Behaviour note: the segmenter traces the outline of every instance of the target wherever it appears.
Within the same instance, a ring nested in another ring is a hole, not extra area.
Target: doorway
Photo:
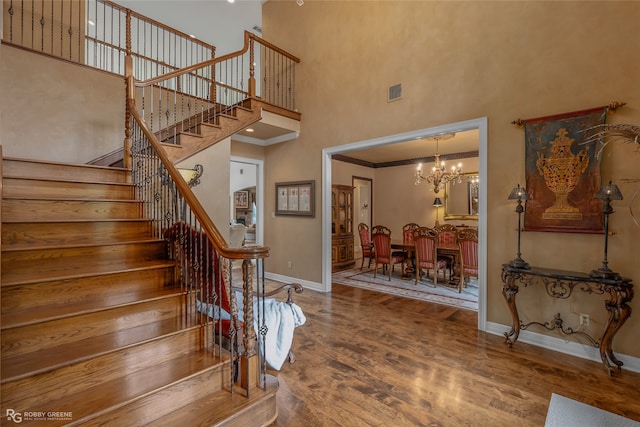
[[[241,223],[248,227],[246,239],[253,244],[262,245],[264,233],[264,170],[263,161],[255,159],[237,157],[231,156],[230,179],[230,193],[229,200],[230,224]],[[243,200],[242,207],[238,208],[237,202],[235,194],[241,194]]]
[[[330,202],[332,169],[331,171],[332,156],[336,154],[342,154],[363,149],[383,146],[419,138],[427,138],[444,134],[473,130],[479,130],[479,176],[480,182],[487,183],[487,117],[475,119],[399,134],[327,148],[323,150],[322,165],[323,169],[322,196],[322,260],[323,264],[322,285],[322,291],[331,292],[331,207]],[[478,330],[486,330],[486,275],[487,245],[486,238],[487,218],[487,185],[482,185],[479,190],[480,194],[480,201],[478,211],[479,274],[478,281],[479,292],[478,301]]]
[[[357,226],[362,223],[366,224],[370,230],[373,223],[373,180],[370,178],[352,176],[352,185],[354,188],[354,220],[353,229],[358,230]],[[356,240],[354,246],[355,258],[357,259],[362,257],[361,241],[356,233]]]

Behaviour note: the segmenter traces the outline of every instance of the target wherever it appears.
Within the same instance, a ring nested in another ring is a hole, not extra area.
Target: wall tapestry
[[[600,166],[600,157],[597,156],[599,140],[587,139],[589,130],[604,123],[609,107],[606,106],[592,109],[533,119],[524,120],[526,149],[525,158],[526,188],[530,198],[525,204],[524,231],[570,232],[579,233],[603,233],[602,202],[594,197],[601,185]]]

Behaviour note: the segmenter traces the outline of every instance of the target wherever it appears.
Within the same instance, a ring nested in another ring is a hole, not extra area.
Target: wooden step
[[[106,334],[93,336],[84,340],[55,347],[46,348],[44,353],[40,351],[34,351],[20,355],[2,358],[3,382],[13,381],[20,379],[47,372],[94,358],[98,355],[114,353],[129,352],[128,348],[148,341],[152,341],[162,336],[175,334],[186,328],[195,326],[193,321],[188,322],[183,319],[170,318],[130,328],[126,328]]]
[[[54,180],[32,179],[3,177],[3,197],[26,198],[46,197],[49,198],[53,197],[87,199],[122,199],[129,200],[133,199],[134,193],[134,188],[132,184],[122,183],[107,183],[85,182]]]
[[[103,342],[103,341],[129,339],[128,335],[134,336],[133,330],[137,328],[144,330],[145,325],[153,325],[157,322],[167,320],[175,327],[184,327],[193,320],[184,317],[184,298],[180,295],[172,295],[160,299],[156,299],[74,316],[8,329],[3,327],[1,340],[2,344],[2,360],[14,359],[18,356],[30,354],[73,345],[78,346],[94,341]]]
[[[270,375],[266,375],[266,389],[253,389],[248,399],[242,394],[217,393],[204,397],[165,416],[158,420],[158,425],[174,426],[172,425],[201,426],[268,426],[277,419],[276,393],[279,387],[278,380]]]
[[[63,280],[129,271],[144,270],[166,267],[175,267],[175,262],[168,260],[141,260],[131,259],[103,264],[94,264],[86,266],[81,266],[73,269],[67,268],[63,265],[59,265],[60,269],[55,271],[48,271],[46,270],[37,272],[21,270],[15,270],[10,273],[2,271],[2,287],[33,283],[37,283],[50,280]]]
[[[165,250],[165,242],[161,240],[125,242],[107,245],[92,245],[61,247],[54,250],[47,248],[43,248],[20,250],[3,250],[1,264],[3,279],[9,279],[17,274],[31,274],[35,277],[44,277],[48,274],[50,278],[71,275],[77,271],[86,271],[94,266],[122,265],[130,260],[158,261],[166,259]]]
[[[33,200],[25,198],[15,199],[6,197],[2,202],[2,214],[3,222],[23,222],[49,220],[124,219],[139,219],[142,208],[142,202],[121,200],[88,200],[66,199],[39,199]]]
[[[40,376],[44,373],[56,371],[47,377],[71,382],[73,376],[81,374],[86,367],[81,365],[87,361],[91,361],[91,374],[107,375],[99,370],[111,365],[110,369],[127,369],[126,363],[132,366],[147,363],[147,359],[156,362],[158,357],[169,358],[175,355],[187,353],[194,349],[198,351],[204,349],[203,331],[201,326],[177,329],[174,322],[166,320],[134,329],[136,339],[116,341],[107,339],[86,341],[84,346],[76,345],[69,348],[62,346],[52,349],[46,354],[27,354],[23,359],[11,358],[2,361],[3,373],[3,383],[11,383],[9,387],[3,386],[3,391],[12,391],[12,398],[19,399],[28,398],[26,389],[32,378]],[[39,391],[43,393],[50,393],[55,390],[55,385],[46,386],[54,380],[43,381]],[[157,354],[149,354],[154,346]],[[157,352],[159,347],[163,348],[163,352]],[[187,343],[194,347],[186,347]]]
[[[220,367],[216,370],[210,369],[209,371],[190,376],[133,401],[129,404],[101,414],[89,420],[81,420],[71,425],[81,425],[85,427],[96,426],[108,426],[119,427],[124,425],[131,426],[145,426],[149,425],[166,426],[182,425],[187,426],[208,426],[215,425],[208,422],[211,414],[220,413],[228,413],[229,409],[219,406],[208,406],[205,410],[209,415],[196,422],[173,422],[175,411],[190,412],[194,402],[201,402],[212,396],[218,396],[214,404],[235,407],[241,406],[237,402],[247,399],[238,394],[232,394],[229,387],[231,374],[231,369],[228,360],[226,365]],[[249,426],[268,425],[264,423],[259,423],[253,420],[244,424],[234,424],[238,426]],[[248,405],[253,401],[247,401]]]
[[[122,168],[89,165],[69,164],[65,163],[34,160],[11,158],[3,158],[2,163],[2,171],[3,177],[56,180],[64,179],[69,180],[83,180],[93,182],[124,183],[130,182],[130,174],[129,170]]]
[[[7,407],[37,408],[41,411],[60,411],[65,409],[73,412],[73,421],[79,422],[127,405],[191,378],[197,378],[209,393],[219,391],[228,386],[231,373],[229,361],[216,356],[201,347],[201,327],[187,331],[179,332],[132,346],[123,351],[110,352],[44,373],[14,380],[3,385],[2,406]],[[162,407],[175,408],[176,403],[170,398],[152,410],[163,411]]]
[[[181,293],[180,288],[174,285],[174,268],[167,266],[153,269],[122,272],[64,280],[57,280],[11,286],[5,286],[2,290],[2,315],[1,320],[2,328],[12,328],[61,318],[74,314],[85,314],[96,310],[134,303],[138,301],[160,298]]]
[[[34,222],[8,223],[2,225],[2,248],[6,250],[9,246],[13,249],[35,248],[53,245],[86,244],[108,244],[124,240],[149,239],[151,231],[151,223],[147,220],[113,220],[62,222],[54,222],[50,221]]]

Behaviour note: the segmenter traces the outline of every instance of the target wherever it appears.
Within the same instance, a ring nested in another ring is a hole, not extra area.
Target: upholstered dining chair
[[[428,279],[428,272],[430,269],[434,270],[434,287],[437,287],[437,282],[438,272],[446,267],[446,261],[436,259],[436,250],[437,234],[433,229],[425,227],[421,227],[413,231],[413,237],[415,249],[415,268],[416,272],[415,285],[417,285],[420,278],[421,269],[427,269],[426,274]]]
[[[391,232],[389,228],[381,225],[377,225],[372,228],[372,236],[374,247],[374,257],[375,261],[374,274],[374,278],[377,276],[378,264],[382,264],[383,267],[387,265],[389,280],[391,280],[391,274],[395,264],[402,264],[402,271],[404,271],[405,258],[403,254],[392,254],[391,247]]]
[[[403,245],[409,245],[413,246],[413,231],[421,227],[415,223],[408,223],[403,226]],[[413,258],[413,254],[406,250],[402,251],[394,251],[393,254],[396,255],[403,255],[407,260]]]
[[[457,227],[451,224],[444,224],[433,227],[437,235],[437,247],[451,247],[455,246],[456,242],[456,236],[458,231]],[[456,259],[454,255],[444,254],[438,254],[438,259],[441,260],[446,261],[449,274],[449,276],[451,279]]]
[[[457,240],[460,252],[460,277],[459,292],[461,292],[466,279],[470,277],[478,278],[478,233],[476,229],[466,228],[458,231],[457,236]]]
[[[368,267],[370,267],[372,259],[374,255],[374,248],[373,243],[370,238],[369,227],[364,223],[360,223],[358,226],[358,230],[361,244],[362,256],[362,261],[360,269],[362,270],[364,263],[365,258],[369,259]]]

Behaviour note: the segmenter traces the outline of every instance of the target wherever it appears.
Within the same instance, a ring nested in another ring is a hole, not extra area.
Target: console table
[[[616,279],[608,279],[593,277],[586,273],[533,267],[526,269],[514,267],[508,264],[504,264],[502,270],[502,277],[503,285],[502,292],[510,311],[512,319],[512,326],[510,331],[504,334],[509,348],[517,341],[520,330],[524,330],[533,324],[542,326],[549,330],[559,329],[565,334],[578,334],[588,339],[594,347],[598,347],[602,361],[611,376],[613,376],[616,369],[620,370],[623,363],[614,356],[612,348],[612,342],[615,335],[631,314],[631,309],[628,304],[633,298],[633,286],[630,279],[626,278]],[[575,330],[569,327],[565,328],[561,317],[558,313],[552,322],[530,322],[525,324],[520,320],[516,303],[516,296],[519,290],[518,283],[526,287],[541,283],[550,297],[562,299],[568,299],[575,288],[590,295],[609,295],[609,299],[605,301],[605,309],[610,313],[601,338],[596,339],[584,332]]]

